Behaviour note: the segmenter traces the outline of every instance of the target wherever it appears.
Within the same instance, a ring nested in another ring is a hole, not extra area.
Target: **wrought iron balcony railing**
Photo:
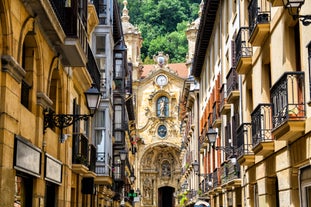
[[[236,60],[238,63],[240,59],[244,57],[251,57],[252,55],[252,47],[250,43],[248,42],[249,38],[249,28],[247,27],[241,27],[239,31],[235,40],[236,50]]]
[[[235,179],[239,179],[240,177],[240,167],[238,163],[233,163],[229,160],[226,164],[225,162],[224,164],[221,168],[221,183],[224,184],[225,184]]]
[[[111,176],[111,168],[109,168],[108,160],[105,159],[107,159],[106,157],[106,153],[104,152],[97,152],[96,162],[96,166],[95,170],[96,174],[100,176],[105,175]]]
[[[229,94],[233,91],[238,91],[239,89],[238,74],[235,69],[236,68],[231,68],[226,78],[227,80],[227,94]]]
[[[289,120],[300,120],[305,119],[305,115],[306,111],[305,107],[305,91],[304,72],[286,72],[273,86],[270,91],[271,96],[273,124],[273,129],[279,127],[285,122]]]
[[[95,172],[96,168],[96,147],[93,145],[89,145],[90,149],[89,148],[90,152],[90,158],[89,169],[90,171]]]
[[[246,155],[253,154],[252,150],[251,137],[251,132],[252,134],[251,127],[251,123],[243,123],[237,130],[237,151],[236,149],[237,158],[242,157],[240,156]]]
[[[89,166],[88,151],[89,150],[88,139],[83,134],[79,133],[80,134],[74,134],[73,137],[73,144],[72,163],[75,164],[82,164],[86,166]]]
[[[249,27],[250,37],[253,32],[257,24],[267,23],[270,22],[271,17],[271,13],[270,8],[271,10],[270,2],[266,0],[252,0],[249,5],[248,9],[249,21]]]
[[[95,58],[91,49],[89,45],[88,46],[88,56],[87,69],[92,78],[93,81],[98,89],[99,91],[100,89],[100,81],[101,77],[99,69],[95,60]]]
[[[259,143],[262,142],[271,141],[272,139],[272,109],[271,104],[259,104],[252,113],[251,115],[252,125],[252,140],[253,146],[255,146]]]
[[[218,187],[219,183],[219,175],[220,171],[219,168],[216,168],[213,172],[212,176],[213,182],[213,188],[214,188]]]
[[[253,146],[252,144],[243,144],[239,146],[238,147],[236,151],[237,157],[238,158],[239,158],[246,155],[252,155],[254,154],[252,150]]]
[[[99,24],[104,25],[108,24],[107,19],[107,6],[106,1],[102,0],[93,0],[93,3],[96,9],[97,15],[98,13],[99,20]]]

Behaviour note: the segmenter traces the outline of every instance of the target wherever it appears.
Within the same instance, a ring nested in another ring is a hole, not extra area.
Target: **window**
[[[32,111],[34,110],[34,106],[32,103],[34,98],[32,97],[33,93],[33,87],[34,82],[33,81],[35,72],[36,64],[36,59],[37,53],[36,46],[36,42],[33,36],[34,35],[27,34],[24,41],[23,45],[22,58],[22,66],[26,73],[21,85],[21,98],[20,100],[22,105],[26,107],[28,110]]]
[[[169,102],[167,97],[163,96],[161,97],[157,100],[157,116],[160,117],[166,117],[170,114],[168,114],[169,110],[168,103]]]
[[[96,55],[103,55],[105,54],[106,42],[106,36],[96,36]]]
[[[122,106],[120,105],[116,105],[115,108],[115,113],[114,124],[114,128],[117,129],[121,129],[122,127]]]
[[[310,207],[311,205],[311,165],[305,167],[301,169],[300,170],[300,179],[301,187],[300,191],[301,201],[301,205],[299,206],[306,207]]]

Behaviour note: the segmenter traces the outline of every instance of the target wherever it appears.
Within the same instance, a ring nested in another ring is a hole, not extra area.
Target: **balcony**
[[[250,38],[249,42],[254,46],[261,46],[267,37],[270,31],[270,19],[271,21],[270,3],[266,1],[268,0],[252,0],[249,5],[248,9],[249,17],[249,26]]]
[[[220,101],[215,101],[213,106],[212,117],[213,122],[212,124],[213,128],[217,128],[221,126],[222,120],[221,121],[220,105]]]
[[[251,68],[252,64],[252,47],[250,43],[249,42],[249,28],[247,27],[241,27],[239,31],[235,40],[236,50],[236,59],[237,63],[236,70],[238,74],[247,74]]]
[[[305,107],[305,93],[304,72],[286,72],[273,86],[270,91],[271,96],[272,108],[272,134],[275,140],[284,140],[292,142],[304,134],[305,128],[306,111]]]
[[[227,102],[230,103],[234,104],[239,98],[240,97],[239,84],[238,79],[238,75],[235,69],[236,68],[231,68],[226,78],[227,80]]]
[[[99,91],[101,87],[100,81],[101,77],[99,69],[96,62],[92,51],[89,45],[88,46],[88,56],[87,69],[89,73],[92,78],[93,84],[94,82]]]
[[[62,61],[65,66],[85,66],[87,61],[87,28],[87,0],[79,1],[70,1],[69,6],[66,0],[33,0],[31,1],[27,1],[27,8],[30,8],[32,12],[36,14],[38,19],[42,20],[42,24],[40,25],[46,33],[48,39],[55,47],[62,57]]]
[[[98,16],[99,20],[99,24],[103,25],[107,25],[109,22],[107,20],[108,16],[107,7],[107,3],[106,5],[105,1],[99,0],[93,0],[93,3],[96,9]]]
[[[95,178],[96,176],[95,170],[96,166],[96,147],[93,145],[89,145],[89,150],[90,158],[88,167],[89,169],[88,173],[83,177],[91,177]]]
[[[240,168],[239,164],[235,163],[233,163],[230,159],[227,163],[226,161],[221,168],[221,178],[222,188],[232,189],[232,187],[237,187],[241,185],[240,172]]]
[[[243,123],[237,130],[237,148],[236,153],[238,162],[240,165],[244,165],[248,166],[253,164],[255,160],[255,158],[254,154],[252,150],[253,145],[251,143],[250,145],[251,135],[251,123]]]
[[[226,84],[223,84],[220,90],[220,94],[221,98],[220,103],[220,113],[223,115],[229,114],[231,109],[231,103],[230,105],[227,101],[227,93]]]
[[[215,194],[221,192],[221,190],[222,190],[220,186],[221,178],[220,180],[221,174],[221,169],[219,168],[215,168],[212,174],[211,188],[210,189],[212,190],[211,194]]]
[[[89,170],[88,165],[89,167],[88,152],[89,148],[88,144],[88,140],[87,137],[83,136],[85,135],[80,133],[79,134],[75,134],[74,133],[72,143],[73,141],[72,164],[72,169],[75,173],[84,175],[88,173]]]
[[[274,143],[272,135],[272,109],[271,104],[259,104],[252,113],[251,115],[252,123],[252,136],[253,150],[256,155],[261,155],[266,156],[274,152]]]
[[[205,149],[206,149],[208,141],[207,138],[205,128],[204,130],[201,136],[200,135],[199,144],[199,149],[201,154],[203,154]]]

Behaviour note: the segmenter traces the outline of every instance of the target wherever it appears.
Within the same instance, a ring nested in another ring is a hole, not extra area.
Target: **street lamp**
[[[87,120],[88,118],[93,116],[97,109],[99,105],[101,94],[97,88],[96,89],[95,84],[92,84],[91,88],[89,89],[84,93],[86,97],[87,105],[87,106],[91,113],[89,114],[57,114],[56,115],[54,111],[48,109],[44,110],[44,132],[48,127],[51,128],[56,127],[60,129],[61,130],[60,137],[60,141],[62,144],[65,140],[63,137],[63,129],[71,125],[77,121],[80,120]]]
[[[303,25],[306,26],[310,25],[311,23],[311,15],[299,15],[300,10],[305,1],[306,0],[283,0],[284,7],[287,9],[288,9],[289,14],[294,18],[292,19],[299,19],[301,20]]]
[[[127,155],[127,151],[125,150],[120,150],[119,154],[120,152],[120,159],[123,161],[125,161]]]
[[[207,133],[207,138],[213,149],[217,150],[221,150],[225,152],[226,154],[230,155],[234,155],[235,147],[230,145],[231,146],[215,146],[216,139],[217,135],[217,131],[215,130],[211,127],[210,127]]]
[[[184,190],[188,189],[188,184],[187,179],[182,185],[182,189]]]
[[[200,166],[198,161],[196,159],[192,164],[194,171],[196,174],[196,175],[204,177],[205,177],[209,174],[200,174],[199,172],[199,168]]]
[[[130,178],[130,182],[133,183],[135,183],[133,182],[137,179],[136,178],[133,171],[132,171],[129,178]]]

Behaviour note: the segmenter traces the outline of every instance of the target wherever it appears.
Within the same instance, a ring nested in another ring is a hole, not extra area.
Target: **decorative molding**
[[[1,58],[2,70],[3,72],[7,72],[9,74],[19,83],[21,83],[23,78],[25,77],[26,73],[26,72],[12,56],[8,55],[3,55]]]

